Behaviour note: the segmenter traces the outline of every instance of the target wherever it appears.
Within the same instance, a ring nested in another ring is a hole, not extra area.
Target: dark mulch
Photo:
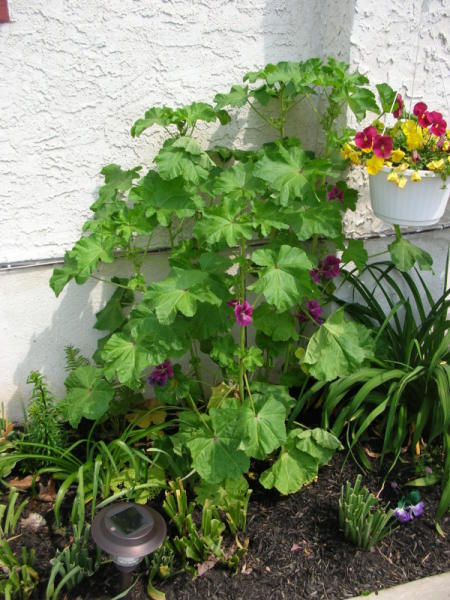
[[[437,534],[433,519],[439,498],[438,486],[421,490],[426,509],[424,516],[402,526],[391,536],[370,552],[361,551],[344,540],[337,527],[337,508],[341,485],[347,480],[354,481],[357,471],[354,464],[349,460],[341,471],[344,457],[340,454],[335,456],[330,465],[321,469],[319,479],[296,494],[286,497],[262,489],[256,484],[250,503],[246,535],[250,541],[247,555],[235,576],[222,569],[215,568],[194,580],[187,574],[182,574],[156,586],[165,592],[167,600],[221,599],[232,600],[250,600],[268,597],[272,600],[342,599],[450,570],[450,514],[443,519],[442,527],[447,536],[443,538]],[[106,565],[96,575],[85,582],[77,593],[70,597],[86,600],[111,598],[119,592],[119,576],[111,565]],[[41,535],[33,541],[38,559],[38,567],[43,565],[61,542],[50,526],[48,535]],[[132,591],[131,598],[138,600],[147,598],[145,591],[146,581],[143,576]],[[370,472],[364,479],[364,484],[376,493],[380,486],[380,475]],[[388,483],[385,495],[394,495]]]

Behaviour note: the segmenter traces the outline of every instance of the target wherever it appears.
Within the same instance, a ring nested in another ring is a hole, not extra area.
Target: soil
[[[235,576],[217,566],[194,580],[189,574],[180,574],[164,582],[154,581],[155,586],[166,594],[166,600],[222,599],[231,600],[255,600],[267,597],[273,600],[340,600],[450,570],[450,513],[443,518],[441,524],[445,537],[438,535],[435,528],[434,517],[440,494],[439,486],[420,489],[425,505],[425,515],[403,525],[371,551],[360,550],[344,540],[338,528],[337,509],[341,486],[346,480],[354,481],[358,472],[356,466],[349,460],[344,465],[344,454],[335,455],[329,466],[321,468],[317,481],[290,496],[280,496],[277,492],[264,490],[255,482],[251,482],[254,490],[250,501],[245,536],[249,538],[248,552]],[[48,525],[37,534],[24,533],[11,544],[34,546],[36,553],[35,565],[40,574],[42,586],[35,597],[40,600],[45,597],[45,580],[48,576],[49,562],[57,547],[63,547],[67,540],[63,530],[56,530],[52,516],[52,505],[32,500],[27,509],[39,512],[46,518]],[[111,599],[120,592],[120,576],[111,564],[104,566],[92,577],[84,581],[74,594],[59,597],[68,600],[102,600]],[[142,576],[129,595],[132,600],[146,600],[146,578]],[[363,479],[363,484],[376,493],[380,489],[381,475],[370,471]],[[396,496],[407,492],[410,488],[394,489],[388,481],[382,496],[396,505]],[[400,471],[395,475],[397,482],[402,483],[402,475]]]

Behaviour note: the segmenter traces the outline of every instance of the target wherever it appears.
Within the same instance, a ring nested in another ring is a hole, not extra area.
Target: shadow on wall
[[[52,271],[52,267],[42,267],[30,270],[16,271],[4,275],[9,294],[5,294],[5,320],[2,326],[2,337],[10,343],[0,349],[0,361],[3,379],[8,389],[8,381],[11,389],[2,391],[8,403],[5,407],[10,418],[14,420],[22,420],[22,403],[27,403],[31,393],[31,386],[24,385],[31,370],[38,370],[46,376],[51,390],[58,399],[65,395],[64,381],[66,377],[64,348],[69,345],[80,348],[82,354],[90,359],[96,350],[97,340],[108,333],[93,328],[96,314],[106,303],[115,289],[112,285],[104,284],[93,279],[80,286],[72,280],[57,299],[48,284]],[[143,270],[148,280],[156,280],[166,276],[167,260],[163,254],[153,254]],[[98,277],[108,279],[113,275],[130,276],[132,268],[124,261],[102,266],[98,273]],[[14,329],[16,323],[21,323],[20,334],[16,333]],[[18,299],[13,306],[8,300],[8,296]]]

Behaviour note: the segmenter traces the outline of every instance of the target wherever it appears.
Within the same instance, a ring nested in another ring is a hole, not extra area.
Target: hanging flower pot
[[[341,156],[357,165],[365,165],[370,177],[370,193],[373,212],[382,220],[395,225],[429,226],[437,223],[444,213],[449,195],[446,179],[450,176],[450,131],[447,127],[447,123],[440,112],[432,110],[423,102],[416,102],[411,113],[406,110],[402,96],[385,83],[376,86],[380,97],[381,111],[377,119],[361,131],[357,132],[353,140],[346,141],[341,149]]]
[[[408,169],[403,171],[399,176],[406,178],[406,184],[401,188],[388,178],[395,178],[396,174],[392,167],[383,166],[377,174],[369,176],[371,205],[374,213],[378,218],[388,223],[408,226],[428,226],[437,223],[444,213],[449,195],[449,188],[439,175],[431,171],[422,170],[418,171]],[[413,180],[419,177],[420,181]]]

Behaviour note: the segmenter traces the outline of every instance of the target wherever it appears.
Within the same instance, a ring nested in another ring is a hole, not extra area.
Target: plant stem
[[[283,374],[286,374],[288,370],[290,357],[292,345],[289,341],[286,352],[285,361],[283,368]]]
[[[394,224],[395,233],[396,237],[396,241],[400,241],[402,238],[401,232],[400,230],[400,226],[396,224],[395,226]]]
[[[199,365],[200,361],[198,356],[195,351],[194,341],[191,338],[190,343],[191,364],[194,370],[195,376],[200,389],[200,392],[203,400],[206,401],[206,398],[204,390],[202,381],[200,377]]]
[[[247,376],[245,372],[244,373],[244,378],[246,386],[250,401],[253,412],[255,415],[255,408],[254,403],[251,392]]]
[[[244,385],[245,369],[244,360],[246,341],[246,328],[241,326],[240,337],[239,376],[239,391],[241,402],[244,402]],[[239,268],[240,280],[240,286],[239,295],[241,302],[245,302],[245,294],[246,290],[245,285],[245,269],[241,263]],[[245,250],[246,252],[245,240],[241,240],[240,246],[241,252],[241,258],[245,259]]]
[[[281,110],[280,119],[280,125],[279,129],[280,133],[280,138],[283,139],[284,137],[285,131],[285,127],[286,113],[284,101],[284,90],[285,90],[284,86],[283,86],[280,93]]]
[[[249,105],[260,118],[264,121],[270,126],[275,128],[278,129],[274,124],[271,119],[267,118],[263,113],[256,108],[254,104],[247,100],[247,101]]]

